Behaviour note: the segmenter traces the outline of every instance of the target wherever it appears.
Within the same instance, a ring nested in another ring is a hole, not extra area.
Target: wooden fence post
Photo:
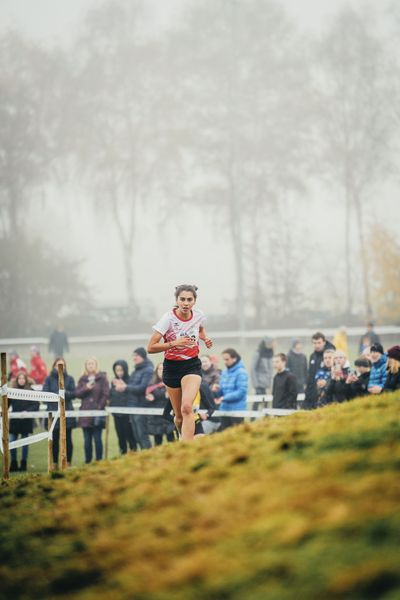
[[[8,400],[7,393],[2,393],[2,434],[3,456],[3,477],[5,480],[9,479],[10,466],[9,445],[9,430],[8,407]],[[1,385],[2,387],[7,385],[7,361],[6,354],[4,351],[1,355]]]
[[[53,455],[53,442],[52,438],[49,437],[48,442],[48,471],[49,473],[53,471],[54,470]],[[50,432],[53,420],[51,411],[48,414],[48,431]]]
[[[109,459],[108,458],[109,442],[109,421],[110,415],[108,412],[106,416],[105,435],[105,460]]]
[[[67,461],[66,438],[66,426],[65,403],[65,396],[64,373],[64,368],[62,364],[58,364],[59,395],[60,429],[60,462],[61,470],[65,470],[67,467]]]

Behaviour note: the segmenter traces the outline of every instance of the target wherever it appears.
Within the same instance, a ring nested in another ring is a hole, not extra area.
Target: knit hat
[[[387,355],[388,357],[396,360],[400,362],[400,346],[398,345],[396,345],[387,350]]]
[[[371,363],[369,359],[365,357],[361,357],[356,359],[354,364],[355,364],[356,367],[360,367],[371,368]]]
[[[382,345],[380,343],[376,343],[370,346],[370,352],[377,352],[381,354],[384,354],[384,350]]]
[[[145,360],[147,359],[147,353],[144,347],[139,347],[134,350],[134,354],[136,354],[140,356]]]

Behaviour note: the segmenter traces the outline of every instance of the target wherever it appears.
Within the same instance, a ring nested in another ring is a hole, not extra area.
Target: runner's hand
[[[213,341],[209,338],[205,338],[204,342],[207,348],[210,349],[213,345]]]
[[[173,346],[178,347],[187,347],[195,345],[193,339],[187,336],[184,337],[181,337],[176,340],[175,339],[172,343]]]

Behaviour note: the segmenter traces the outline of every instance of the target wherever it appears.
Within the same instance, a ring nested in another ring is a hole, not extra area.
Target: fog
[[[112,306],[127,307],[131,314],[130,326],[141,330],[171,306],[175,285],[194,282],[199,288],[199,305],[210,317],[214,329],[356,324],[373,317],[380,324],[400,323],[400,240],[399,165],[400,117],[399,8],[393,3],[252,0],[118,2],[1,0],[0,5],[2,55],[1,64],[1,270],[2,300],[0,337],[46,333],[53,322],[61,318],[75,334],[95,330],[85,326],[85,316]],[[122,319],[114,330],[123,331]]]

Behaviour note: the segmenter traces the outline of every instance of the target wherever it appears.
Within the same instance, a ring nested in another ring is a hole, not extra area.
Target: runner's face
[[[177,304],[180,311],[185,315],[191,314],[190,313],[190,312],[195,303],[195,299],[192,293],[193,292],[184,291],[179,294],[179,295],[177,299]]]

